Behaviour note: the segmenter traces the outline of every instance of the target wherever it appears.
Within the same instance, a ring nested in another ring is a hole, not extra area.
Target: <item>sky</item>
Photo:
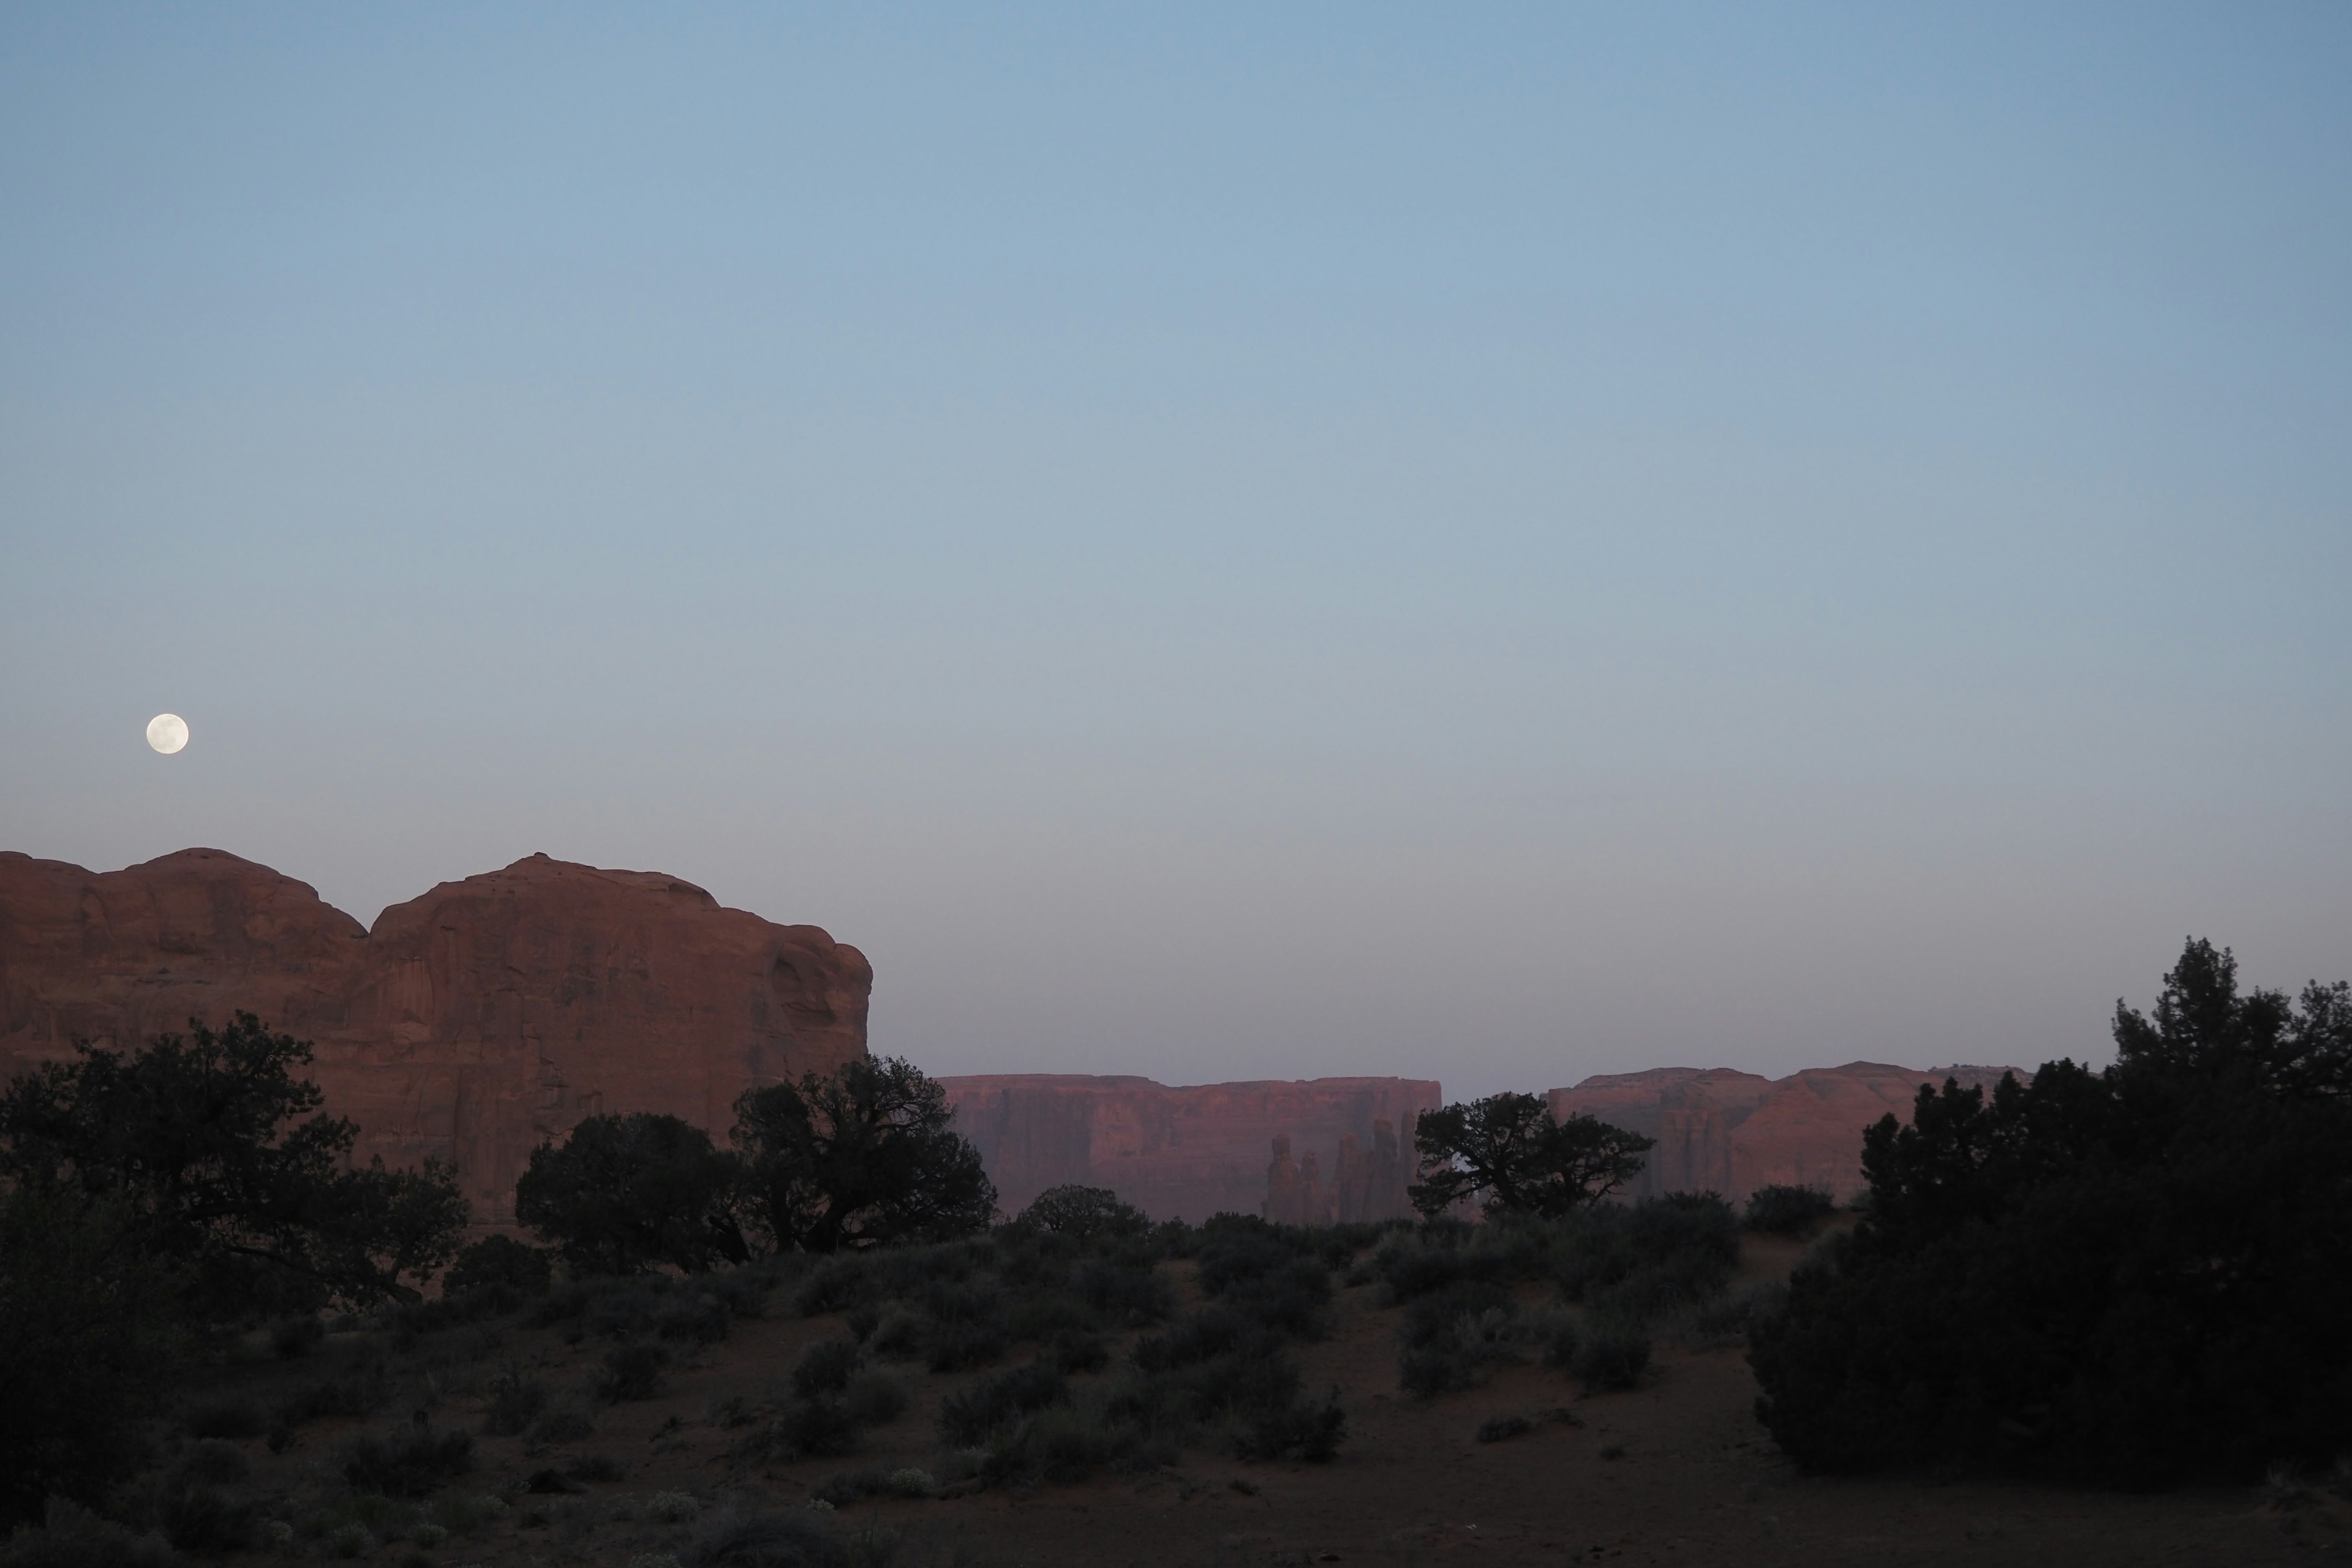
[[[358,916],[530,854],[677,874],[774,921],[821,924],[874,961],[871,1043],[934,1071],[1140,1072],[1170,1082],[1394,1072],[1478,1094],[1654,1067],[2104,1060],[2116,998],[2145,1005],[2189,934],[2231,945],[2262,984],[2352,974],[2352,16],[2343,5],[1396,6],[6,6],[0,25],[0,846],[105,870],[197,844],[276,866]],[[167,709],[190,721],[186,752],[155,755],[142,727]]]

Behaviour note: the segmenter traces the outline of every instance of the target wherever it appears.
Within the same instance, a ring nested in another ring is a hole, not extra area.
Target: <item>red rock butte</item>
[[[661,874],[604,870],[536,855],[384,910],[371,931],[320,900],[311,887],[231,854],[199,847],[110,873],[0,851],[0,1078],[68,1054],[77,1037],[125,1049],[196,1019],[216,1026],[242,1009],[317,1047],[314,1076],[331,1110],[360,1125],[360,1152],[399,1166],[432,1156],[454,1161],[478,1220],[503,1220],[530,1148],[599,1110],[669,1112],[723,1135],[741,1089],[835,1067],[864,1054],[871,969],[862,953],[814,926],[783,926],[720,905],[702,889]]]
[[[1407,1215],[1412,1124],[1422,1111],[1443,1104],[1438,1082],[1389,1078],[1345,1078],[1170,1087],[1139,1076],[995,1075],[943,1078],[958,1131],[974,1142],[999,1189],[1000,1207],[1013,1215],[1046,1187],[1072,1184],[1107,1187],[1155,1218],[1202,1219],[1216,1212],[1247,1213],[1299,1224]]]

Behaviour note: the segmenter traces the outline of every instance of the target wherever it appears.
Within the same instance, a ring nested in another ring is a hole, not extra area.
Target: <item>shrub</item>
[[[1684,1321],[1682,1335],[1685,1344],[1693,1350],[1710,1350],[1745,1343],[1753,1327],[1785,1308],[1788,1292],[1783,1281],[1756,1281],[1728,1291],[1692,1310]]]
[[[897,1378],[877,1370],[866,1370],[850,1377],[843,1395],[843,1404],[852,1421],[860,1427],[887,1426],[899,1418],[910,1402],[906,1388]]]
[[[1872,1199],[1861,1224],[1791,1278],[1787,1308],[1751,1327],[1750,1357],[1762,1390],[1758,1411],[1776,1439],[1807,1468],[1849,1470],[1954,1460],[2046,1476],[2145,1488],[2202,1477],[2252,1480],[2272,1461],[2322,1463],[2352,1441],[2352,1228],[2342,1218],[2352,1183],[2352,988],[2311,985],[2297,1003],[2276,992],[2239,993],[2231,954],[2192,941],[2168,976],[2153,1018],[2117,1005],[2115,1065],[2097,1072],[2066,1060],[2044,1064],[2028,1085],[2008,1076],[1993,1091],[1922,1087],[1907,1128],[1890,1116],[1868,1131],[1863,1155]]]
[[[877,1321],[865,1340],[866,1346],[874,1354],[890,1359],[912,1359],[922,1353],[923,1322],[919,1315],[907,1310],[893,1310],[877,1316]]]
[[[1835,1202],[1828,1194],[1810,1186],[1774,1184],[1759,1188],[1748,1197],[1742,1219],[1747,1230],[1800,1237],[1810,1234],[1835,1211]]]
[[[941,1322],[934,1326],[924,1339],[924,1362],[930,1372],[941,1373],[954,1373],[988,1365],[1001,1359],[1006,1347],[1006,1336],[1001,1325],[992,1321]]]
[[[1412,1300],[1400,1316],[1399,1335],[1404,1346],[1399,1363],[1400,1385],[1416,1397],[1428,1398],[1477,1385],[1491,1363],[1522,1359],[1523,1326],[1507,1290],[1487,1279],[1463,1279]]]
[[[0,1547],[0,1568],[171,1568],[179,1562],[170,1544],[158,1533],[139,1534],[81,1508],[60,1496],[52,1496],[47,1502],[42,1526],[20,1526]]]
[[[271,1325],[268,1335],[273,1352],[282,1359],[296,1359],[310,1353],[324,1339],[325,1328],[323,1321],[315,1313],[303,1313],[279,1319]]]
[[[872,1259],[864,1254],[838,1254],[822,1258],[795,1293],[794,1307],[800,1316],[810,1317],[847,1310],[873,1299],[877,1281]]]
[[[1650,1336],[1636,1326],[1612,1323],[1597,1324],[1578,1346],[1569,1363],[1569,1370],[1587,1393],[1626,1390],[1636,1386],[1648,1367],[1652,1353]]]
[[[1050,1363],[1040,1361],[1023,1365],[943,1399],[939,1421],[942,1440],[952,1447],[971,1447],[982,1442],[1011,1418],[1067,1402],[1068,1386],[1062,1373]]]
[[[871,1468],[838,1473],[815,1489],[814,1498],[838,1509],[868,1498],[919,1499],[929,1496],[936,1487],[931,1476],[919,1468],[908,1468],[891,1471]]]
[[[1070,1289],[1087,1307],[1111,1323],[1133,1327],[1165,1320],[1174,1310],[1176,1297],[1172,1283],[1156,1270],[1149,1258],[1120,1259],[1089,1258],[1083,1261],[1070,1273]]]
[[[1058,1370],[1066,1373],[1082,1373],[1100,1371],[1108,1363],[1108,1347],[1101,1335],[1089,1332],[1066,1331],[1055,1334],[1045,1348],[1045,1355]]]
[[[437,1432],[428,1426],[392,1436],[360,1434],[342,1448],[343,1479],[355,1489],[396,1497],[421,1497],[473,1468],[473,1436],[460,1431]]]
[[[625,1466],[606,1455],[583,1455],[567,1467],[565,1473],[570,1479],[583,1482],[615,1482],[625,1479],[627,1472]]]
[[[1294,1400],[1264,1407],[1250,1414],[1236,1441],[1236,1455],[1245,1460],[1270,1461],[1292,1456],[1316,1464],[1331,1460],[1344,1438],[1346,1422],[1334,1388],[1320,1404]]]
[[[991,1443],[980,1460],[979,1478],[983,1484],[1073,1484],[1086,1480],[1097,1468],[1143,1469],[1171,1460],[1173,1447],[1134,1425],[1108,1420],[1101,1413],[1055,1405],[1015,1423]]]
[[[850,1568],[855,1560],[845,1542],[818,1516],[804,1509],[767,1514],[732,1505],[700,1525],[680,1559],[684,1568]]]
[[[549,1391],[541,1380],[523,1374],[519,1369],[510,1369],[493,1381],[485,1410],[484,1431],[493,1435],[516,1435],[523,1432],[549,1404]]]
[[[184,1485],[168,1488],[156,1501],[153,1517],[164,1536],[176,1549],[215,1557],[256,1543],[260,1523],[260,1505],[252,1500],[234,1498],[214,1487],[204,1485]]]
[[[440,1498],[430,1505],[429,1513],[439,1527],[457,1534],[469,1534],[485,1524],[503,1517],[509,1510],[508,1505],[493,1494]]]
[[[182,1418],[183,1428],[191,1437],[240,1439],[259,1436],[268,1429],[269,1420],[258,1404],[248,1397],[231,1395],[193,1405]]]
[[[1151,1226],[1148,1215],[1120,1200],[1110,1189],[1066,1184],[1048,1189],[1033,1200],[1014,1223],[1046,1235],[1066,1237],[1084,1244],[1101,1238],[1135,1238],[1147,1234]]]
[[[392,1390],[389,1367],[379,1353],[364,1358],[345,1373],[306,1386],[284,1402],[277,1411],[280,1424],[289,1427],[323,1416],[362,1417],[374,1413],[391,1401]]]
[[[680,1295],[662,1302],[652,1314],[652,1327],[660,1339],[705,1344],[715,1343],[728,1337],[731,1312],[717,1294],[701,1291],[690,1297]]]
[[[250,1475],[250,1464],[245,1454],[233,1443],[219,1439],[203,1439],[193,1444],[173,1467],[173,1473],[183,1481],[199,1484],[230,1484],[245,1481]]]
[[[1419,1348],[1454,1337],[1461,1321],[1493,1310],[1507,1314],[1514,1309],[1509,1292],[1499,1285],[1482,1279],[1461,1279],[1413,1300],[1400,1315],[1399,1334],[1406,1346]]]
[[[788,1454],[811,1457],[836,1457],[855,1450],[858,1426],[843,1401],[822,1396],[796,1402],[786,1409],[776,1424],[774,1433],[777,1442]]]
[[[593,1426],[586,1415],[570,1402],[552,1403],[534,1417],[523,1433],[528,1448],[539,1448],[575,1441],[593,1435]]]
[[[632,1402],[651,1399],[657,1394],[669,1360],[668,1352],[656,1344],[640,1342],[616,1346],[603,1357],[604,1369],[596,1384],[597,1395],[608,1403]]]
[[[491,1287],[506,1288],[526,1296],[540,1296],[551,1289],[552,1274],[549,1253],[508,1236],[494,1235],[478,1239],[461,1249],[442,1279],[445,1296],[456,1296]]]
[[[863,1362],[863,1353],[853,1341],[835,1340],[822,1342],[806,1349],[797,1362],[790,1377],[794,1392],[803,1398],[841,1393]]]
[[[690,1494],[676,1490],[656,1491],[648,1501],[646,1511],[649,1517],[658,1522],[668,1524],[683,1523],[695,1518],[701,1512],[701,1503]]]

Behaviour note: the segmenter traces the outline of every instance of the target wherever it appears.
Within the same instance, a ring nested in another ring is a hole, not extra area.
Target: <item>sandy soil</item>
[[[1662,1352],[1651,1383],[1637,1391],[1580,1400],[1560,1377],[1537,1367],[1505,1368],[1485,1387],[1423,1405],[1396,1391],[1394,1314],[1364,1287],[1341,1291],[1338,1333],[1299,1352],[1311,1388],[1338,1385],[1350,1419],[1345,1450],[1332,1465],[1247,1465],[1202,1452],[1149,1479],[916,1501],[862,1501],[832,1516],[844,1530],[881,1528],[900,1538],[900,1563],[1212,1564],[1496,1563],[2250,1564],[2309,1561],[2352,1552],[2352,1510],[2324,1494],[2290,1501],[2272,1489],[2210,1489],[2153,1497],[2090,1493],[1977,1479],[1805,1478],[1778,1454],[1751,1414],[1756,1388],[1739,1351]],[[740,1435],[712,1422],[715,1402],[781,1381],[807,1344],[845,1332],[837,1318],[738,1322],[730,1338],[672,1373],[660,1398],[597,1410],[595,1435],[559,1449],[527,1455],[520,1438],[481,1437],[477,1471],[454,1489],[501,1492],[513,1506],[504,1520],[425,1553],[436,1563],[615,1564],[682,1546],[692,1527],[653,1524],[633,1505],[658,1489],[687,1490],[716,1507],[730,1489],[750,1489],[774,1506],[799,1507],[827,1477],[848,1468],[948,1468],[932,1426],[940,1394],[972,1379],[907,1373],[913,1404],[854,1457],[731,1471],[725,1454]],[[442,1373],[449,1394],[434,1420],[478,1426],[477,1386],[509,1363],[529,1367],[557,1386],[584,1386],[606,1345],[593,1338],[568,1347],[556,1331],[504,1330],[489,1342],[465,1329],[443,1337],[467,1358]],[[357,1422],[318,1422],[282,1457],[247,1442],[257,1486],[316,1498],[334,1490],[334,1452]],[[523,1492],[527,1477],[592,1453],[625,1465],[625,1479],[562,1497]],[[319,1374],[344,1337],[333,1336],[315,1361],[225,1373],[262,1397]],[[1540,1418],[1525,1436],[1482,1446],[1472,1436],[1486,1417],[1515,1413]],[[1767,1244],[1750,1251],[1749,1271],[1785,1271],[1796,1249]],[[399,1563],[410,1549],[387,1546],[375,1560]],[[394,1410],[374,1424],[397,1426],[412,1417]]]

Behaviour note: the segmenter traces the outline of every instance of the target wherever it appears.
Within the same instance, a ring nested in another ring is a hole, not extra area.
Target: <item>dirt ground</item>
[[[1540,1366],[1504,1367],[1486,1387],[1422,1404],[1397,1392],[1395,1317],[1367,1285],[1340,1291],[1337,1333],[1298,1352],[1310,1389],[1337,1385],[1349,1416],[1348,1442],[1331,1465],[1249,1465],[1199,1451],[1145,1480],[1104,1478],[1079,1487],[855,1503],[829,1516],[842,1531],[888,1532],[900,1564],[1264,1565],[1569,1563],[1792,1564],[1883,1563],[2261,1564],[2352,1555],[2352,1511],[2333,1497],[2256,1487],[2137,1497],[1991,1481],[1906,1477],[1851,1480],[1805,1477],[1778,1454],[1751,1413],[1757,1388],[1739,1351],[1661,1351],[1651,1380],[1638,1391],[1586,1398]],[[741,1435],[713,1419],[719,1401],[782,1381],[805,1346],[845,1332],[838,1318],[737,1321],[730,1338],[674,1370],[656,1400],[596,1408],[594,1435],[562,1447],[528,1454],[520,1437],[479,1437],[476,1471],[451,1489],[505,1497],[507,1514],[425,1552],[389,1544],[372,1554],[381,1563],[613,1564],[682,1549],[695,1527],[652,1522],[644,1503],[656,1491],[687,1491],[712,1510],[738,1492],[766,1507],[803,1508],[814,1489],[845,1468],[951,1470],[933,1427],[941,1394],[979,1378],[904,1373],[914,1397],[907,1412],[849,1458],[731,1468],[726,1454]],[[559,1387],[584,1387],[607,1345],[593,1336],[568,1346],[558,1331],[506,1328],[445,1334],[436,1424],[479,1428],[479,1392],[498,1371],[519,1364]],[[394,1409],[369,1422],[318,1421],[282,1456],[247,1441],[257,1487],[321,1500],[337,1491],[336,1449],[360,1426],[399,1426],[417,1416]],[[304,1363],[253,1364],[221,1374],[266,1400],[330,1364],[346,1348],[341,1334]],[[560,1496],[526,1491],[528,1478],[590,1454],[619,1461],[623,1479]],[[1535,1419],[1525,1436],[1485,1445],[1473,1436],[1486,1418],[1515,1414]],[[1766,1243],[1748,1258],[1749,1272],[1785,1271],[1795,1252]]]

